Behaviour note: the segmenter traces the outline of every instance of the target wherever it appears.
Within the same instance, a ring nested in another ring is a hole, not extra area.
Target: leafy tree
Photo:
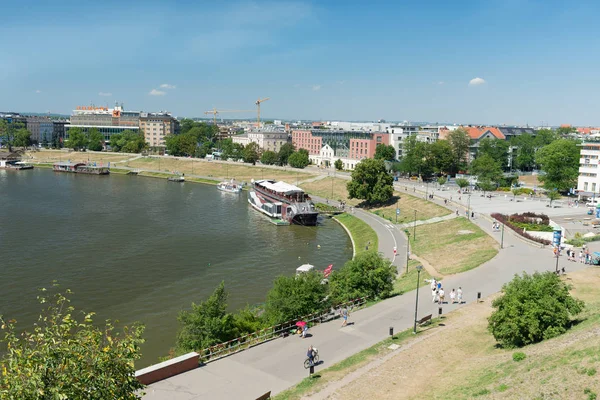
[[[485,196],[486,191],[487,192],[494,191],[497,187],[497,185],[488,178],[484,177],[482,180],[478,180],[477,187],[478,185],[479,189],[483,191]]]
[[[246,145],[243,151],[243,161],[247,163],[252,163],[254,166],[256,163],[256,161],[258,161],[260,157],[260,148],[258,144],[254,142],[250,142],[247,146]]]
[[[466,187],[469,186],[469,182],[467,179],[461,178],[459,178],[454,181],[461,190]]]
[[[465,170],[467,166],[467,160],[470,144],[470,136],[464,129],[460,128],[449,133],[448,137],[448,141],[450,145],[452,152],[452,165],[451,172],[455,173],[462,170]]]
[[[8,132],[8,125],[6,120],[0,118],[0,144],[5,145],[9,147],[9,151],[12,151],[11,146],[12,148],[12,138],[9,137]]]
[[[514,161],[514,166],[520,170],[526,171],[530,171],[534,168],[535,164],[535,140],[533,136],[529,134],[525,134],[518,136],[513,139],[512,145],[516,147],[516,157],[513,151]]]
[[[556,132],[552,130],[548,129],[540,129],[535,133],[534,144],[535,148],[538,149],[549,144],[553,142],[559,138]]]
[[[221,155],[223,160],[228,160],[229,158],[233,158],[234,148],[232,139],[229,138],[222,141],[221,142]]]
[[[288,158],[294,153],[295,149],[294,145],[291,143],[286,143],[281,146],[281,147],[278,154],[279,160],[279,164],[280,166],[284,166],[288,164]]]
[[[575,141],[567,139],[559,139],[540,149],[536,154],[536,161],[545,173],[544,175],[540,175],[538,179],[543,182],[543,187],[549,190],[557,190],[561,192],[565,192],[576,185],[579,172],[579,150]]]
[[[488,155],[500,166],[502,170],[508,170],[508,158],[509,144],[507,141],[503,140],[489,138],[485,138],[480,141],[479,146],[477,153],[477,157]]]
[[[280,276],[274,282],[272,289],[268,292],[265,307],[265,316],[267,321],[272,325],[296,319],[301,317],[327,308],[329,304],[326,299],[327,295],[327,285],[321,284],[323,277],[322,273],[315,271],[290,277],[286,276]]]
[[[430,149],[430,145],[425,142],[419,142],[416,137],[416,135],[407,136],[403,146],[404,147],[403,156],[401,162],[401,170],[406,173],[413,175],[418,174],[424,176],[429,176],[433,171],[433,166],[431,160],[432,155]]]
[[[177,155],[181,154],[181,152],[180,139],[181,135],[168,135],[166,136],[165,137],[165,145],[167,150],[169,154],[173,155]]]
[[[277,153],[274,153],[276,152],[269,150],[267,150],[262,153],[261,159],[261,163],[267,165],[272,165],[277,163],[279,159]]]
[[[101,151],[103,148],[103,143],[104,139],[103,135],[99,132],[97,128],[92,128],[87,132],[88,140],[88,149],[94,151]]]
[[[550,201],[549,206],[552,207],[552,202],[561,198],[561,197],[560,193],[556,190],[550,190],[545,193],[545,194],[548,198]]]
[[[503,286],[503,295],[491,302],[495,310],[488,319],[488,328],[498,343],[506,348],[520,347],[555,337],[565,332],[571,323],[571,318],[583,311],[584,303],[572,297],[566,284],[555,274],[551,272],[529,274],[524,273],[520,276],[516,275],[513,280]]]
[[[488,180],[497,183],[502,177],[502,169],[500,165],[493,157],[488,154],[483,155],[478,157],[471,163],[471,173],[478,176],[478,180]]]
[[[576,127],[568,126],[566,127],[560,127],[556,129],[556,135],[559,137],[564,137],[572,133],[576,133],[577,131]]]
[[[367,296],[371,299],[384,298],[389,296],[393,288],[395,269],[388,260],[383,258],[375,250],[358,254],[355,259],[349,261],[338,271],[333,272],[330,278],[330,288],[331,296],[336,303],[340,303],[361,297]]]
[[[143,150],[148,148],[148,145],[145,140],[143,132],[138,132],[127,130],[122,133],[121,151],[129,153],[139,153]]]
[[[334,163],[334,166],[336,170],[341,171],[343,168],[343,163],[341,159],[337,159]]]
[[[234,161],[236,161],[243,158],[244,149],[244,145],[240,143],[233,143],[233,150],[232,157]]]
[[[430,149],[433,166],[433,171],[436,173],[440,173],[447,174],[452,170],[453,166],[453,161],[452,148],[450,144],[447,140],[439,140],[429,145]]]
[[[438,185],[442,186],[442,185],[446,184],[447,180],[448,179],[444,176],[442,176],[437,179],[437,181]]]
[[[393,179],[391,175],[387,173],[384,160],[366,159],[358,163],[351,176],[352,180],[346,184],[350,199],[355,198],[365,200],[367,204],[371,204],[384,203],[390,200],[393,194]]]
[[[50,296],[42,289],[42,296],[38,297],[44,308],[32,330],[17,334],[15,321],[0,318],[4,335],[2,342],[5,350],[0,361],[2,373],[0,377],[0,399],[140,399],[142,394],[138,391],[144,387],[135,377],[134,361],[140,358],[139,348],[143,341],[142,337],[143,327],[139,325],[123,328],[123,333],[117,332],[113,324],[108,321],[99,326],[93,323],[93,313],[76,312],[75,308],[70,305],[70,290]]]
[[[288,161],[289,165],[294,168],[304,168],[311,163],[309,158],[308,151],[304,149],[300,149],[299,151],[295,152],[291,155],[289,156]]]
[[[81,128],[77,127],[71,127],[68,131],[69,138],[65,144],[65,147],[70,148],[76,151],[83,149],[87,147],[88,141],[87,137]]]
[[[180,325],[177,337],[177,348],[182,351],[199,351],[216,344],[230,340],[236,337],[234,319],[233,315],[227,312],[227,301],[228,295],[225,290],[224,283],[222,281],[209,298],[205,301],[198,304],[192,303],[192,309],[189,311],[180,311],[178,319]]]
[[[380,144],[376,146],[376,149],[374,157],[375,159],[379,159],[391,161],[395,159],[396,157],[396,152],[394,147],[390,145]]]
[[[14,134],[13,145],[16,147],[23,147],[23,148],[27,147],[32,144],[31,143],[31,133],[25,128],[19,128]]]

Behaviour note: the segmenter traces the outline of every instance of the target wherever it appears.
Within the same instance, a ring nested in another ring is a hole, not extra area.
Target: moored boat
[[[240,193],[242,190],[242,185],[237,183],[232,179],[229,181],[224,181],[217,184],[217,189],[225,192],[234,193]]]
[[[253,208],[274,219],[280,219],[293,224],[308,226],[313,226],[317,224],[318,214],[310,197],[300,188],[281,181],[277,182],[272,180],[261,180],[257,181],[252,181],[252,189],[249,193],[248,201]]]
[[[65,172],[86,174],[99,175],[106,175],[110,173],[109,167],[98,166],[94,163],[80,163],[64,162],[60,162],[53,165],[53,170],[59,172]]]
[[[181,176],[168,177],[168,181],[173,182],[185,182],[185,178],[182,174]]]

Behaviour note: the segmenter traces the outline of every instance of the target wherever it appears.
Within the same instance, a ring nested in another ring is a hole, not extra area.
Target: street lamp
[[[405,233],[407,236],[407,244],[406,263],[406,274],[408,274],[409,261],[410,257],[410,233],[408,229],[405,229]]]
[[[420,273],[422,269],[422,265],[417,265],[416,268],[418,274],[417,281],[416,295],[415,312],[413,334],[417,333],[416,328],[417,330],[417,324],[418,304],[419,285],[420,281]]]

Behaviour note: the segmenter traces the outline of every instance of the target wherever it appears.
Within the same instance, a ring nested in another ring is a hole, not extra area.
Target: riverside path
[[[313,336],[308,339],[301,339],[295,336],[275,340],[202,366],[196,369],[150,385],[146,389],[144,399],[167,399],[180,400],[203,399],[254,399],[268,391],[276,394],[297,383],[307,375],[303,363],[308,345],[316,346],[323,362],[317,369],[328,367],[386,338],[390,326],[397,332],[412,327],[414,315],[415,295],[414,291],[375,304],[351,314],[349,320],[352,324],[342,328],[338,320],[313,327],[310,332]],[[504,283],[510,280],[517,272],[554,271],[555,263],[551,251],[528,245],[509,233],[504,235],[504,247],[495,258],[475,269],[445,278],[442,282],[446,288],[463,287],[465,301],[469,303],[476,301],[477,292],[481,292],[483,298],[499,291]],[[376,215],[355,209],[354,215],[371,225],[379,237],[379,250],[386,256],[392,258],[394,242],[398,249],[405,248],[402,235],[398,229]],[[437,314],[439,305],[432,303],[426,286],[421,292],[418,315]],[[483,218],[473,221],[498,241],[500,233],[491,231],[489,222]],[[561,266],[567,266],[567,271],[584,268],[584,264],[566,262],[561,257]],[[448,313],[461,305],[443,305],[443,312]],[[400,253],[397,262],[402,263],[403,257]],[[454,251],[461,251],[459,246]]]

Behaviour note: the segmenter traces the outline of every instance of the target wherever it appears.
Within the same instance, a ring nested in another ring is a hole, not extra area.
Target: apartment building
[[[25,122],[27,130],[31,133],[31,141],[35,144],[40,143],[51,143],[53,135],[54,127],[53,123],[51,119],[46,117],[31,116],[26,118]]]
[[[580,145],[580,156],[579,173],[577,185],[577,192],[579,199],[596,197],[600,197],[600,185],[599,170],[600,142],[585,142]]]
[[[291,138],[289,134],[282,130],[272,130],[258,130],[250,131],[241,135],[232,136],[233,143],[239,143],[245,146],[251,142],[257,143],[261,150],[268,150],[278,152],[284,144],[291,143]]]
[[[165,147],[165,136],[173,134],[177,134],[179,130],[179,125],[177,120],[168,112],[148,113],[144,112],[140,112],[139,119],[139,129],[143,132],[145,140],[149,145],[151,147]]]

